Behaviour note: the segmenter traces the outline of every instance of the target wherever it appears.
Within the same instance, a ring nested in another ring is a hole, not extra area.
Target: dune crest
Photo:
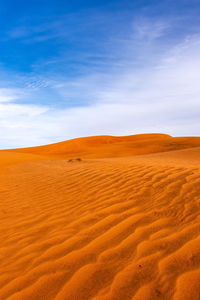
[[[1,226],[0,231],[1,242],[0,249],[0,300],[61,300],[65,299],[74,300],[152,300],[162,299],[183,300],[200,299],[200,214],[200,138],[175,138],[165,135],[139,135],[127,137],[97,137],[80,139],[42,147],[12,150],[0,152],[0,190],[1,194],[0,209]],[[82,156],[83,160],[70,163],[64,158],[70,157],[76,144],[79,152],[74,152],[74,157]]]
[[[127,156],[140,155],[160,152],[164,152],[185,149],[196,147],[200,147],[200,137],[171,137],[170,135],[162,134],[137,134],[139,135],[123,136],[119,137],[111,136],[97,136],[82,138],[73,139],[58,143],[43,146],[26,148],[22,149],[16,149],[10,150],[15,152],[26,153],[38,154],[42,155],[55,156],[62,158],[72,157],[73,158],[80,156],[84,158],[106,158]]]

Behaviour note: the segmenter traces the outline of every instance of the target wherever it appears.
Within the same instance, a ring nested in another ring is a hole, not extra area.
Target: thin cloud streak
[[[175,136],[184,135],[199,135],[200,131],[199,115],[200,107],[200,89],[199,85],[200,79],[200,36],[196,34],[185,36],[181,42],[168,45],[164,37],[171,24],[159,21],[153,27],[147,26],[147,20],[142,26],[141,22],[132,29],[132,37],[121,44],[121,52],[125,54],[117,57],[115,52],[113,67],[96,70],[87,68],[81,75],[70,79],[60,74],[54,78],[54,74],[47,76],[34,74],[29,77],[24,87],[17,88],[0,89],[0,123],[1,135],[7,136],[1,142],[0,148],[22,147],[45,144],[82,136],[88,136],[102,134],[124,135],[151,132],[164,132]],[[46,96],[49,88],[53,94],[52,102],[42,105],[36,100],[41,90]]]

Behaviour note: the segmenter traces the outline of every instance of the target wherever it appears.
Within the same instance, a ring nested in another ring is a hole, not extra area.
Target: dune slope
[[[147,299],[200,300],[200,294],[200,146],[188,149],[134,156],[121,157],[109,158],[97,158],[71,162],[52,156],[42,156],[26,152],[26,154],[7,151],[0,152],[0,190],[1,195],[0,208],[1,223],[0,228],[1,243],[0,248],[0,300],[19,300],[61,300],[65,299],[74,300],[84,299],[101,300],[143,300]],[[109,155],[106,150],[103,156]]]
[[[54,144],[43,146],[37,147],[33,147],[22,149],[17,149],[11,150],[15,152],[26,153],[38,154],[48,156],[57,156],[57,158],[73,158],[77,157],[90,158],[108,158],[126,156],[140,155],[152,153],[171,151],[184,149],[196,147],[200,147],[200,137],[172,137],[168,135],[164,134],[138,134],[140,135],[123,136],[119,137],[109,136],[100,136],[81,138],[74,139]]]

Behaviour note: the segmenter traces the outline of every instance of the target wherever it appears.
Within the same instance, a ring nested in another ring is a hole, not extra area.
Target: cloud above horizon
[[[5,32],[0,44],[8,47],[8,55],[0,58],[0,130],[1,136],[0,149],[30,146],[50,143],[77,137],[105,134],[118,135],[157,132],[167,133],[176,136],[195,136],[200,135],[200,124],[199,120],[200,104],[200,35],[197,10],[198,3],[192,1],[190,5],[191,19],[184,11],[179,18],[180,7],[175,7],[167,14],[162,13],[170,1],[166,1],[166,6],[159,6],[155,15],[156,0],[149,5],[145,3],[138,7],[132,7],[130,1],[123,2],[117,1],[117,6],[112,1],[108,4],[104,3],[99,7],[79,7],[68,13],[69,7],[66,7],[64,13],[59,12],[55,15],[44,16],[42,10],[40,15],[36,19],[25,17],[17,16],[18,25],[12,26]],[[14,53],[9,48],[13,43],[16,47]]]

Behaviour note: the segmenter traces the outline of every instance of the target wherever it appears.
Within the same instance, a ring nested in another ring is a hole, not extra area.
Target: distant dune
[[[124,136],[119,137],[109,136],[98,136],[74,139],[66,141],[45,146],[25,148],[23,149],[15,149],[11,151],[23,153],[28,153],[53,156],[66,157],[71,157],[73,158],[79,156],[86,158],[103,158],[128,156],[170,151],[185,149],[195,147],[200,147],[200,137],[171,137],[170,135],[162,134],[142,134],[138,135]]]
[[[0,300],[87,300],[200,300],[200,137],[184,137],[176,138],[162,134],[147,134],[123,137],[101,136],[76,139],[46,146],[0,151],[0,191],[1,195],[0,208],[0,288]],[[68,158],[82,157],[82,161],[68,162]]]

